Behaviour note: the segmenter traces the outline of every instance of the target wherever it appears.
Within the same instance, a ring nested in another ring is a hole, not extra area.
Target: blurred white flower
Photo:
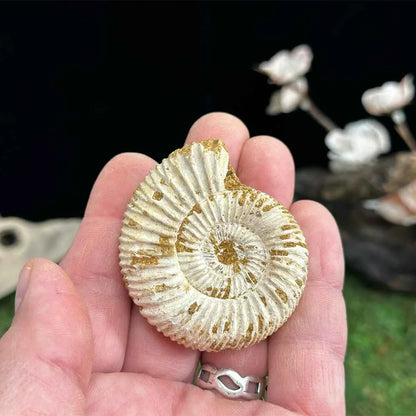
[[[302,77],[298,79],[292,83],[284,86],[279,90],[273,93],[270,99],[270,103],[266,109],[266,114],[271,115],[276,115],[282,113],[288,113],[294,111],[300,104],[307,93],[308,89],[308,84],[306,79]]]
[[[380,154],[390,151],[390,139],[388,131],[376,120],[366,119],[347,124],[344,129],[335,129],[329,132],[325,138],[325,142],[330,151],[327,153],[330,160],[329,168],[334,172],[350,171],[358,168],[364,164],[370,163],[376,159]]]
[[[364,207],[375,211],[386,220],[392,223],[407,226],[416,224],[416,180],[413,181],[392,194],[390,194],[378,199],[373,199],[364,201]]]
[[[292,51],[284,50],[280,51],[269,60],[261,63],[258,68],[258,70],[268,76],[272,82],[281,85],[291,83],[309,71],[313,55],[312,51],[308,45],[300,45],[291,50]]]
[[[402,108],[411,102],[414,96],[413,76],[408,74],[399,83],[393,81],[384,83],[381,87],[370,89],[364,92],[361,99],[363,105],[368,113],[376,116],[386,114],[390,114]]]

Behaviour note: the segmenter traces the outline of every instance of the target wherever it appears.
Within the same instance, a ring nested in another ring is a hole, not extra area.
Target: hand
[[[201,118],[190,129],[186,142],[213,137],[223,140],[230,154],[230,160],[242,182],[272,195],[291,210],[304,232],[310,252],[309,277],[299,305],[287,323],[267,340],[243,350],[214,353],[202,353],[184,348],[161,335],[142,318],[128,296],[121,277],[118,262],[118,240],[123,214],[134,190],[157,162],[142,154],[128,153],[116,156],[104,167],[93,188],[80,229],[71,248],[59,266],[44,259],[33,259],[23,268],[16,295],[16,314],[10,329],[0,341],[0,414],[9,415],[175,415],[290,415],[297,414],[342,416],[345,412],[343,363],[346,341],[346,314],[342,295],[343,273],[343,254],[337,226],[327,210],[315,202],[301,200],[291,205],[294,189],[294,163],[286,146],[276,139],[265,136],[251,137],[242,122],[227,113],[212,113]],[[199,360],[238,371],[242,375],[269,375],[268,402],[228,400],[211,391],[192,385],[193,374]]]

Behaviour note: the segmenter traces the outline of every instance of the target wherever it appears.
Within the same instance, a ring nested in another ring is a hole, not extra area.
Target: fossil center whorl
[[[239,209],[244,205],[242,198],[247,189],[236,191],[225,191],[201,201],[196,209],[192,209],[180,226],[175,246],[179,247],[178,260],[181,269],[190,285],[205,295],[222,299],[235,299],[254,287],[263,275],[267,263],[270,257],[269,251],[261,237],[262,227],[256,227],[257,223],[265,221],[258,210],[262,205],[259,201],[265,201],[264,195],[253,190],[252,199],[246,210]]]
[[[286,321],[297,305],[306,280],[308,256],[304,236],[290,212],[269,195],[242,184],[229,164],[229,157],[221,141],[211,140],[190,144],[174,152],[153,170],[137,188],[125,214],[120,242],[120,262],[125,281],[130,295],[148,321],[167,336],[185,346],[205,351],[216,351],[228,348],[241,348],[263,340],[275,331]]]
[[[244,294],[255,286],[264,273],[264,270],[269,259],[269,254],[260,238],[245,227],[235,223],[219,223],[209,230],[196,251],[191,254],[180,253],[178,258],[181,269],[188,280],[190,285],[205,295],[222,299],[235,299]],[[201,274],[197,273],[195,268],[188,269],[189,264],[200,265]]]

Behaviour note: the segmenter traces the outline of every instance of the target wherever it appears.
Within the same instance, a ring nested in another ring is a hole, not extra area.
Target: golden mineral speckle
[[[133,255],[132,258],[130,265],[137,265],[135,264],[142,265],[154,265],[158,264],[158,257],[154,256],[142,255]]]
[[[267,212],[274,208],[275,207],[279,206],[278,205],[277,203],[273,204],[266,205],[262,208],[263,212]]]
[[[169,237],[160,236],[159,239],[159,245],[161,246],[160,250],[163,255],[169,255],[173,254],[173,246],[170,242],[170,241]]]
[[[256,201],[255,206],[255,207],[259,208],[260,207],[264,204],[265,200],[264,198],[260,198]]]
[[[237,190],[246,188],[246,185],[242,184],[238,178],[233,168],[232,168],[230,164],[227,173],[225,177],[224,182],[225,189],[230,191],[233,190]]]
[[[183,219],[183,220],[179,228],[176,241],[175,243],[175,247],[177,252],[191,252],[195,251],[191,248],[186,246],[186,240],[182,235],[183,232],[185,227],[189,224],[190,220],[189,221],[189,216],[188,216]]]
[[[306,248],[306,244],[303,244],[305,243],[298,241],[300,242],[290,242],[284,243],[284,247],[288,248],[290,247],[294,247],[298,246]]]
[[[183,252],[187,252],[191,253],[194,251],[191,247],[187,247],[185,244],[185,240],[179,237],[175,243],[175,246],[176,250],[178,253]]]
[[[257,282],[257,280],[255,276],[252,272],[248,272],[247,275],[246,279],[248,283],[252,284],[256,284]]]
[[[169,155],[169,158],[175,158],[179,155],[184,155],[182,156],[189,157],[191,154],[191,150],[193,143],[188,143],[190,144],[187,144],[181,148],[176,150]]]
[[[258,331],[261,333],[263,330],[263,316],[259,314],[258,317]]]
[[[295,281],[298,286],[301,287],[303,286],[303,282],[299,279],[296,279]]]
[[[270,256],[288,256],[289,254],[290,253],[286,250],[279,250],[271,249],[270,252]]]
[[[283,290],[276,288],[275,293],[276,291],[276,293],[283,302],[283,303],[287,303],[288,299],[286,294]]]
[[[217,139],[209,139],[200,142],[206,151],[213,151],[217,156],[218,157],[221,151],[225,149],[223,142]]]
[[[196,303],[198,302],[194,302],[188,309],[188,313],[191,315],[197,311],[199,310],[200,307],[201,306]]]
[[[192,209],[192,212],[196,212],[198,214],[202,213],[202,210],[200,204],[195,204]]]
[[[218,329],[216,324],[215,323],[212,327],[212,333],[216,334]]]
[[[231,240],[224,240],[216,246],[216,252],[218,260],[223,264],[227,265],[231,265],[238,264],[238,256],[236,251],[234,247],[234,242]]]
[[[160,201],[163,197],[163,193],[159,191],[155,191],[153,194],[152,198],[155,200]]]
[[[133,220],[135,219],[130,218],[127,223],[127,227],[128,226],[134,229],[140,229],[140,226],[137,221]]]
[[[154,287],[154,292],[158,293],[163,292],[171,288],[165,284],[159,284]]]
[[[169,237],[160,236],[159,239],[159,244],[162,245],[168,245],[170,244]]]
[[[228,332],[230,328],[230,321],[226,321],[224,325],[223,332]]]
[[[285,231],[293,229],[298,229],[298,226],[297,226],[293,224],[286,224],[282,226],[281,225],[281,230],[284,231]]]
[[[296,247],[296,243],[294,242],[287,242],[283,244],[285,245],[284,246],[285,248]]]
[[[208,197],[210,201],[214,201],[214,195],[209,195],[209,197]]]
[[[235,242],[231,240],[224,240],[218,243],[213,232],[211,232],[210,236],[210,240],[213,246],[214,252],[216,255],[219,262],[225,265],[231,265],[234,273],[239,273],[241,270],[240,264],[244,264],[248,263],[246,257],[239,257],[235,247]]]
[[[231,288],[231,278],[228,278],[227,281],[227,285],[224,290],[224,292],[222,298],[224,299],[228,299]]]
[[[267,302],[265,296],[260,296],[260,299],[265,306],[267,306]]]
[[[246,341],[250,341],[252,337],[253,329],[253,323],[249,323],[246,333],[245,338]]]
[[[228,348],[235,348],[237,346],[238,342],[236,339],[230,341],[226,344]]]
[[[211,292],[211,296],[214,297],[216,297],[217,293],[219,292],[217,288],[213,288]]]

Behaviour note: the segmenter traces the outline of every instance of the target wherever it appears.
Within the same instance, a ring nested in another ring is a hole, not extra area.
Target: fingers
[[[273,137],[267,136],[258,136],[253,138],[246,142],[241,152],[240,163],[237,172],[239,179],[243,183],[268,194],[276,198],[279,202],[288,207],[292,202],[294,191],[294,173],[295,169],[292,156],[288,148],[280,141]]]
[[[25,414],[82,414],[85,405],[84,398],[91,373],[92,359],[92,334],[87,311],[72,282],[60,267],[46,259],[33,259],[24,268],[19,280],[16,298],[17,312],[10,329],[0,340],[0,414],[16,415]]]
[[[192,381],[199,357],[199,353],[181,346],[165,337],[148,324],[135,308],[132,311],[129,341],[126,352],[126,358],[123,369],[124,371],[144,373],[157,377],[188,382]],[[248,138],[248,131],[242,122],[235,117],[225,113],[212,113],[202,117],[193,124],[186,139],[186,143],[212,138],[223,140],[230,154],[231,163],[237,166],[242,146]]]
[[[71,278],[88,306],[88,310],[92,325],[94,337],[94,371],[117,371],[122,368],[126,346],[130,319],[131,302],[122,280],[119,264],[118,248],[122,219],[128,203],[136,187],[156,164],[152,159],[144,155],[132,153],[125,153],[117,156],[108,162],[99,175],[92,190],[86,212],[79,231],[71,248],[61,263],[61,265]]]
[[[289,205],[292,199],[294,183],[294,168],[292,156],[286,146],[281,142],[274,138],[266,136],[259,136],[246,141],[242,148],[237,171],[238,176],[242,182],[254,188],[267,193],[280,201],[285,205]],[[210,363],[219,368],[230,368],[240,373],[241,376],[254,375],[262,377],[267,374],[267,342],[263,341],[250,347],[240,350],[227,350],[216,353],[203,353],[202,358],[202,363]]]
[[[215,112],[203,116],[194,123],[191,127],[185,142],[188,143],[213,138],[219,139],[223,141],[230,157],[230,164],[236,169],[238,165],[241,151],[244,144],[249,138],[249,133],[247,127],[236,117],[226,113]]]
[[[210,391],[201,389],[190,384],[158,379],[142,374],[123,373],[118,375],[112,374],[97,374],[92,378],[86,406],[86,413],[91,416],[107,414],[119,414],[122,408],[122,414],[137,414],[140,408],[140,415],[147,416],[161,415],[172,416],[192,416],[196,415],[213,416],[223,415],[246,416],[295,416],[295,414],[287,410],[262,401],[246,401],[230,400],[214,394]],[[107,393],[111,391],[111,396]]]
[[[299,201],[293,205],[291,210],[305,234],[309,250],[310,258],[308,280],[298,307],[288,322],[271,337],[269,343],[269,377],[268,400],[294,411],[304,414],[341,415],[345,414],[344,391],[344,374],[343,363],[346,345],[346,320],[345,307],[342,295],[342,289],[344,266],[341,242],[336,224],[329,212],[322,206],[311,201]]]
[[[140,314],[137,307],[133,307],[131,314],[131,321],[129,335],[129,339],[126,350],[125,362],[123,367],[123,371],[149,374],[155,377],[188,382],[192,381],[199,357],[199,352],[184,347],[166,337],[160,333],[143,318]]]

